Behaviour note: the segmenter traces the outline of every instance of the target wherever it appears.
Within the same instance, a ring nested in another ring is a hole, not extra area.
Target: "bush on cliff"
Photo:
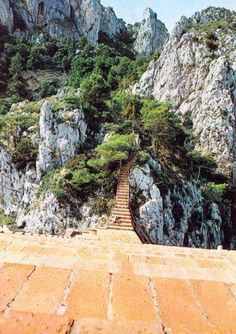
[[[133,134],[123,135],[118,135],[120,134],[113,135],[107,139],[104,143],[98,146],[95,151],[98,155],[99,153],[100,158],[96,158],[89,161],[88,163],[91,167],[95,167],[99,168],[101,167],[108,166],[113,163],[123,160],[128,160],[130,156],[135,138],[135,134],[131,133]]]

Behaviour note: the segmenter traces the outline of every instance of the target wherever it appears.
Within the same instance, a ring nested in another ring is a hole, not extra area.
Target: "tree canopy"
[[[127,135],[122,135],[116,134],[111,136],[102,144],[98,146],[97,147],[95,151],[100,155],[100,158],[93,159],[89,161],[89,165],[95,167],[102,167],[110,164],[111,163],[123,160],[128,160],[130,154],[132,150],[134,141],[135,139],[135,135],[136,134],[132,133]]]

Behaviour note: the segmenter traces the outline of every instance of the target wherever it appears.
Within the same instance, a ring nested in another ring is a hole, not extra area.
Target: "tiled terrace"
[[[143,245],[132,231],[118,231],[100,230],[97,235],[87,235],[72,239],[14,234],[0,234],[0,334],[73,334],[84,333],[101,334],[140,333],[191,334],[236,333],[236,252],[192,249],[149,245]]]

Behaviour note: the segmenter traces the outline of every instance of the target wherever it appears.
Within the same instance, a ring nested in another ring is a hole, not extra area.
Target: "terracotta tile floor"
[[[132,334],[160,334],[209,334],[236,334],[236,251],[201,250],[140,244],[133,231],[126,232],[99,230],[97,236],[81,236],[76,239],[68,239],[39,236],[30,236],[18,234],[0,234],[0,334],[77,334],[82,333],[119,334],[123,333]]]

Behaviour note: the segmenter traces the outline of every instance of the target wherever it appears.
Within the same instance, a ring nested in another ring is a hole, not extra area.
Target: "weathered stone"
[[[25,172],[18,170],[14,164],[11,155],[2,146],[0,149],[0,191],[1,203],[2,207],[6,210],[6,214],[10,214],[16,211],[18,207],[24,203],[29,205],[33,199],[33,192],[35,188],[36,174],[35,166],[32,164],[28,164],[26,167]]]
[[[85,141],[87,128],[82,110],[77,109],[73,110],[63,110],[57,113],[54,113],[51,105],[48,101],[45,101],[41,109],[39,126],[40,124],[40,137],[41,139],[39,147],[39,157],[37,163],[37,170],[38,178],[40,179],[42,173],[44,173],[56,166],[63,166],[67,160],[74,156],[81,146]]]
[[[157,19],[157,14],[153,12],[151,8],[147,8],[144,12],[143,16],[143,20],[140,25],[137,32],[137,37],[134,43],[134,47],[135,51],[139,54],[145,55],[149,55],[156,51],[160,51],[163,47],[164,43],[168,37],[168,31],[164,23]]]
[[[76,155],[86,140],[87,125],[85,121],[82,109],[61,110],[55,114],[50,103],[46,100],[41,109],[39,125],[39,134],[37,134],[37,127],[32,127],[27,131],[30,139],[38,146],[38,158],[36,162],[28,163],[26,167],[22,169],[17,168],[14,163],[12,157],[14,150],[8,151],[2,147],[0,149],[0,186],[1,206],[7,215],[17,213],[17,217],[16,222],[18,226],[28,231],[35,231],[48,234],[56,234],[62,232],[67,226],[76,224],[75,219],[71,217],[70,207],[66,203],[62,208],[57,199],[50,191],[38,198],[37,193],[42,176],[51,169],[57,167],[62,167],[66,161]],[[24,107],[24,102],[21,102],[18,107]]]
[[[155,243],[169,245],[187,246],[209,248],[215,248],[222,243],[224,236],[222,230],[222,217],[217,203],[211,203],[209,210],[204,204],[204,199],[201,190],[197,185],[197,182],[193,180],[185,181],[181,180],[182,184],[170,187],[166,195],[162,195],[156,184],[154,184],[154,177],[153,172],[147,165],[143,167],[135,167],[131,173],[130,179],[131,191],[131,197],[133,204],[136,220],[139,225],[143,227],[150,239]],[[137,207],[137,200],[142,203]]]
[[[225,173],[230,174],[232,170],[232,164],[235,159],[235,137],[236,73],[236,40],[234,32],[217,30],[216,35],[218,46],[216,50],[212,51],[207,44],[205,34],[199,35],[198,31],[188,27],[196,23],[200,24],[219,20],[226,17],[229,18],[235,17],[235,13],[222,9],[217,9],[211,8],[194,15],[190,20],[183,17],[174,30],[169,40],[165,45],[160,57],[156,62],[152,61],[140,81],[134,88],[133,92],[143,96],[147,96],[151,94],[158,100],[163,101],[168,100],[172,102],[174,112],[179,115],[183,122],[192,122],[193,133],[198,139],[196,148],[205,153],[210,152],[214,154],[219,170]]]
[[[11,32],[13,31],[13,15],[12,8],[11,8],[9,0],[2,0],[0,3],[0,21],[4,27],[5,25],[10,33]]]
[[[117,18],[114,12],[111,8],[104,8],[98,0],[83,0],[79,1],[75,0],[62,0],[58,2],[57,0],[45,0],[41,1],[35,0],[28,0],[23,3],[19,0],[9,3],[9,0],[5,0],[0,6],[0,22],[8,28],[9,32],[15,31],[15,35],[19,37],[26,32],[26,34],[32,34],[33,28],[35,28],[33,34],[38,38],[40,34],[38,28],[48,33],[51,37],[55,38],[71,36],[79,37],[80,36],[85,36],[91,44],[96,45],[99,39],[99,36],[102,32],[111,38],[115,38],[122,32],[126,33],[126,28],[125,23]],[[13,28],[13,12],[14,14],[14,18],[17,18],[18,25]]]

